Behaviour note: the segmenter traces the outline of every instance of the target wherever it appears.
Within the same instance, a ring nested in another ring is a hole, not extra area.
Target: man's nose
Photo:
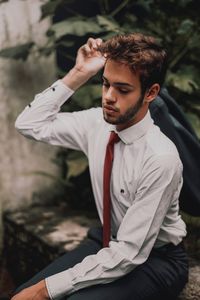
[[[116,100],[116,94],[114,88],[110,86],[105,93],[104,99],[105,97],[106,102],[113,102],[111,103],[116,102],[117,98]]]

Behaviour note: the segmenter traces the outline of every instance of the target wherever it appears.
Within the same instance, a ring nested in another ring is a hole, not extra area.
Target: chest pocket
[[[118,187],[117,195],[116,195],[118,203],[123,210],[127,210],[131,205],[131,199],[129,191],[126,188],[122,187]]]

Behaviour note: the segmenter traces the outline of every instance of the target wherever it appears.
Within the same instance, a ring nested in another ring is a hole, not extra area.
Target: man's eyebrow
[[[114,82],[113,84],[118,86],[129,87],[134,88],[134,86],[128,83],[122,82]],[[109,81],[103,74],[102,79],[105,80],[106,82],[110,82]]]

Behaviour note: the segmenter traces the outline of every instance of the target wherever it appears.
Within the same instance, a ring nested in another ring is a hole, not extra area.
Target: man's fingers
[[[97,47],[96,40],[92,38],[89,38],[87,42],[87,46],[88,44],[91,49],[96,49]]]
[[[95,50],[101,45],[102,41],[102,39],[98,38],[97,39],[89,38],[87,42],[87,44],[88,44],[90,48]]]
[[[98,38],[97,39],[89,38],[86,44],[83,45],[80,49],[84,54],[85,55],[89,57],[93,52],[94,51],[96,51],[101,44],[102,43],[102,39]]]
[[[85,54],[89,54],[91,51],[91,49],[89,45],[87,44],[86,44],[81,47],[81,48]]]
[[[98,38],[99,39],[96,39],[97,44],[99,47],[102,43],[103,42],[102,39]]]

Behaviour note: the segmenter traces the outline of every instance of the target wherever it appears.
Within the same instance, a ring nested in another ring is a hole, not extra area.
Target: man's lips
[[[104,105],[103,106],[104,110],[108,112],[116,112],[120,111],[116,108],[112,106],[106,104]]]

